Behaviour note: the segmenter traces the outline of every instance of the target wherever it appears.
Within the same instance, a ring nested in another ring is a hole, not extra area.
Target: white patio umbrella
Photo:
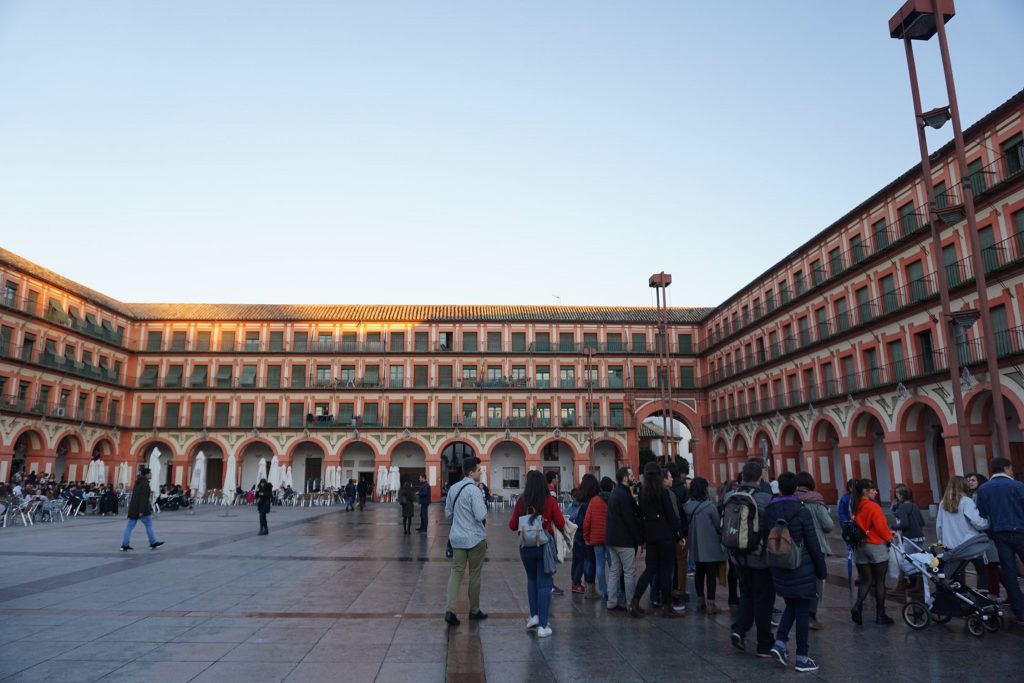
[[[226,474],[223,487],[223,498],[224,504],[228,505],[233,503],[235,495],[235,490],[238,485],[237,481],[236,462],[235,457],[233,454],[228,457]]]
[[[480,481],[483,485],[487,485],[487,465],[480,465],[481,474]]]
[[[200,496],[205,492],[206,470],[206,458],[201,450],[197,454],[190,484],[193,498]]]
[[[160,486],[162,482],[160,459],[160,453],[158,448],[154,447],[151,453],[148,466],[152,470],[151,489],[151,496],[154,500],[159,493]]]
[[[327,474],[325,478],[325,488],[337,489],[339,485],[340,472],[340,468],[335,466],[331,466],[327,468]]]
[[[256,477],[254,484],[258,484],[260,480],[267,478],[267,462],[265,458],[261,457],[258,462],[258,465]]]
[[[382,496],[387,490],[388,476],[388,470],[385,466],[381,465],[378,470],[376,481],[376,490],[378,497]]]
[[[97,483],[106,483],[110,481],[109,474],[109,470],[107,464],[102,459],[96,460],[97,470]]]
[[[94,461],[90,461],[87,467],[85,475],[85,482],[90,484],[95,483],[94,481],[96,465],[96,461],[92,460]]]
[[[275,454],[271,460],[268,476],[268,481],[274,489],[280,488],[283,474],[278,458]]]
[[[396,466],[392,466],[390,469],[388,487],[390,492],[397,492],[400,487],[400,469]]]
[[[283,485],[287,486],[294,489],[293,476],[293,468],[289,465],[286,469],[285,477],[283,483]]]
[[[116,483],[125,485],[126,487],[132,485],[131,476],[131,470],[127,462],[128,461],[123,461],[119,467],[118,482]]]

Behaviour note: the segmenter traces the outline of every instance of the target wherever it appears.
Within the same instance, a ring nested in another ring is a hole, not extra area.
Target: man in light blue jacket
[[[481,573],[487,546],[485,525],[487,510],[480,484],[481,472],[478,459],[470,457],[463,460],[464,478],[448,489],[445,505],[445,517],[452,522],[449,541],[453,549],[453,564],[448,582],[445,621],[453,627],[461,623],[455,614],[457,593],[462,582],[467,562],[469,566],[469,584],[470,620],[484,620],[488,615],[480,610],[480,593]]]

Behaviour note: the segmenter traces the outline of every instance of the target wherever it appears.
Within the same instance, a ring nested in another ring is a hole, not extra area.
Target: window
[[[155,403],[142,403],[140,407],[139,428],[152,428],[154,425],[154,421]]]
[[[208,365],[194,365],[189,382],[189,387],[207,387],[207,381]]]
[[[918,217],[915,212],[915,208],[913,202],[909,202],[898,208],[899,221],[902,235],[906,236],[918,230],[919,226]]]
[[[978,230],[979,245],[981,248],[981,255],[986,274],[990,273],[997,269],[1000,265],[1000,255],[995,244],[994,234],[992,226],[986,226]]]
[[[226,402],[217,402],[215,405],[215,422],[214,426],[222,428],[229,426],[229,420],[230,404]]]
[[[389,388],[404,388],[404,366],[400,365],[391,365],[389,369]]]
[[[779,287],[780,303],[783,305],[787,304],[790,300],[790,294],[788,281],[783,280],[779,282]]]
[[[610,353],[620,353],[624,351],[622,337],[622,333],[608,333],[606,336],[606,350]],[[1024,218],[1024,212],[1022,212],[1022,218]]]
[[[242,365],[242,371],[239,385],[243,388],[256,388],[257,365]]]
[[[273,403],[269,402],[264,404],[264,411],[263,426],[266,428],[275,428],[279,426],[279,417],[280,407],[278,403]]]
[[[830,327],[826,317],[826,311],[825,307],[820,307],[815,312],[817,331],[817,340],[820,341],[828,338],[831,334]]]
[[[413,369],[414,371],[413,383],[415,388],[426,388],[429,383],[429,367],[426,365],[415,365]]]
[[[303,364],[293,364],[291,367],[291,388],[302,388],[306,386],[306,366]]]
[[[345,426],[349,426],[353,424],[354,416],[354,404],[350,402],[346,402],[344,403],[340,403],[338,407],[338,413],[337,424]]]
[[[560,366],[560,388],[575,388],[576,384],[575,379],[575,368],[571,366]]]
[[[443,331],[439,333],[439,339],[438,350],[443,351],[454,351],[454,333],[450,331]]]
[[[609,426],[613,428],[620,428],[624,427],[624,403],[609,403]]]
[[[923,269],[923,265],[921,261],[916,261],[907,265],[906,270],[906,275],[909,286],[911,302],[916,302],[926,298],[929,294],[928,283],[924,276]]]
[[[449,364],[444,366],[438,366],[438,386],[442,388],[449,388],[453,386],[453,368]]]
[[[219,365],[217,369],[217,376],[216,380],[218,388],[230,388],[232,385],[232,377],[233,369],[231,365],[227,364],[228,365]]]
[[[513,403],[511,412],[510,421],[511,426],[516,427],[525,427],[528,425],[527,406],[525,403]]]
[[[517,489],[521,488],[520,479],[520,473],[521,471],[519,467],[502,467],[502,489]]]
[[[851,257],[854,263],[860,263],[865,257],[865,253],[863,243],[863,238],[859,235],[855,235],[850,240],[850,245]]]
[[[935,201],[937,208],[944,208],[951,203],[948,190],[945,181],[941,181],[934,186]]]
[[[560,410],[560,423],[562,427],[573,427],[576,423],[576,409],[575,405],[570,404],[568,405],[561,405]]]
[[[476,332],[463,332],[462,336],[463,342],[463,352],[478,352],[478,336]]]
[[[892,380],[899,382],[907,378],[907,372],[902,341],[897,340],[888,343],[887,348],[892,370],[891,376]]]
[[[502,332],[487,332],[487,352],[502,352]]]
[[[424,331],[414,332],[414,352],[424,352],[429,351],[429,333]]]
[[[550,388],[550,365],[536,365],[536,388],[541,389],[545,389]]]
[[[967,278],[965,264],[959,262],[955,244],[950,244],[943,247],[942,251],[943,265],[945,269],[947,282],[947,287],[952,288],[957,287],[965,282]]]
[[[640,365],[633,368],[633,383],[635,388],[642,389],[648,388],[648,367],[646,366]]]
[[[575,341],[574,334],[570,332],[563,332],[559,334],[559,351],[563,353],[570,353],[575,351]]]
[[[679,368],[680,378],[680,386],[684,389],[692,389],[695,387],[694,376],[694,368],[691,366],[682,366]]]
[[[823,391],[823,397],[830,397],[838,394],[838,387],[835,378],[832,363],[827,362],[822,365]]]
[[[461,419],[463,426],[474,427],[477,425],[477,405],[474,403],[464,403],[462,407],[462,419]]]
[[[583,349],[597,351],[598,347],[598,335],[595,333],[584,333],[583,337]]]
[[[297,331],[293,333],[293,351],[298,352],[308,352],[308,332],[299,332]]]
[[[224,352],[235,351],[235,331],[222,331],[220,339],[220,350]]]
[[[502,426],[502,405],[499,403],[487,403],[487,427],[497,428]]]
[[[551,405],[548,403],[537,403],[535,410],[535,425],[538,427],[547,427],[551,425]]]
[[[855,290],[855,294],[857,302],[858,312],[858,323],[862,324],[871,320],[873,316],[872,306],[869,297],[870,295],[867,287],[863,287]]]
[[[477,368],[473,366],[464,365],[462,369],[462,384],[465,386],[471,386],[475,384],[477,380]]]
[[[428,403],[415,403],[413,406],[413,427],[428,427]]]
[[[381,339],[381,332],[366,332],[366,350],[373,352],[381,352],[385,350]]]
[[[811,263],[812,279],[814,286],[820,285],[825,280],[825,274],[820,261],[816,260]]]
[[[245,351],[250,352],[255,352],[260,350],[260,335],[259,331],[246,332],[245,339]]]
[[[266,369],[266,388],[281,388],[281,365],[268,365]]]
[[[635,353],[647,353],[647,337],[645,333],[633,333],[631,339],[631,350]]]
[[[936,354],[933,345],[930,331],[925,331],[915,335],[918,350],[921,355],[923,373],[929,373],[934,372],[938,366]]]
[[[15,304],[17,292],[17,284],[10,282],[8,282],[5,287],[4,294],[4,306],[13,308]]]
[[[899,306],[898,296],[896,291],[894,278],[891,274],[881,278],[880,283],[882,292],[883,306],[883,312],[888,313],[896,310]]]
[[[684,354],[689,354],[693,353],[692,334],[684,333],[678,334],[678,352]]]
[[[623,366],[619,365],[614,365],[612,366],[608,366],[608,386],[611,388],[620,388],[624,387],[624,377]]]
[[[1006,142],[1001,145],[1001,147],[1006,166],[1006,172],[1008,176],[1012,176],[1024,169],[1024,134],[1019,133]]]
[[[489,386],[500,386],[502,379],[502,367],[499,365],[488,365],[486,371],[486,381]]]
[[[160,351],[162,346],[162,331],[151,331],[147,333],[147,338],[146,351]]]
[[[886,248],[889,244],[889,237],[884,219],[882,219],[873,224],[872,231],[874,238],[874,247],[876,252]]]
[[[840,249],[837,247],[830,251],[828,255],[829,259],[829,275],[833,277],[843,271],[844,267],[842,255]]]
[[[202,402],[194,402],[190,404],[189,427],[194,428],[201,428],[205,426],[205,404]]]
[[[446,428],[452,426],[453,422],[452,417],[452,403],[440,403],[437,405],[438,415],[438,427]]]
[[[405,352],[405,336],[404,332],[393,332],[390,334],[389,345],[390,352]]]
[[[33,315],[38,315],[38,304],[39,292],[30,289],[28,293],[26,311]]]
[[[139,381],[139,386],[145,388],[149,388],[157,386],[158,379],[159,365],[155,364],[148,364],[143,366]]]
[[[329,332],[319,332],[317,338],[317,351],[323,353],[328,353],[333,351],[333,334]]]
[[[182,387],[183,369],[183,365],[170,365],[165,376],[164,385],[166,387]]]
[[[966,179],[973,195],[976,196],[984,193],[987,189],[986,179],[982,164],[982,159],[979,158],[968,164],[967,169],[967,175]]]
[[[362,418],[364,426],[377,426],[379,419],[379,407],[377,403],[372,402],[368,402],[363,404],[363,414]]]
[[[853,354],[842,358],[844,389],[847,393],[854,393],[858,388]]]
[[[363,385],[373,387],[380,386],[380,368],[376,365],[368,365],[364,367]]]
[[[197,331],[196,349],[203,352],[211,350],[211,331]]]
[[[341,372],[340,379],[343,385],[350,388],[355,386],[356,378],[355,365],[343,365],[341,368]]]
[[[270,352],[283,352],[283,341],[284,335],[283,331],[270,331],[269,348]]]
[[[844,296],[835,301],[835,305],[836,317],[839,331],[845,331],[850,327],[850,323],[847,300]]]
[[[1001,305],[990,308],[992,330],[996,348],[997,357],[1003,357],[1015,351],[1014,349],[1016,337],[1010,334],[1006,307]]]
[[[403,412],[404,407],[402,403],[390,403],[388,407],[388,427],[404,427]]]
[[[874,349],[868,349],[863,352],[864,363],[868,371],[869,388],[877,387],[881,382],[881,375],[878,364],[877,351]]]
[[[248,402],[240,404],[239,420],[238,427],[251,428],[254,426],[254,403]]]
[[[811,340],[810,336],[808,316],[804,316],[798,319],[798,323],[800,346],[803,347],[809,345]]]
[[[317,365],[315,370],[316,376],[316,386],[321,387],[330,386],[332,382],[332,373],[330,365]]]
[[[793,274],[794,284],[794,290],[796,295],[800,295],[805,291],[805,287],[804,276],[802,270],[798,270]]]
[[[357,334],[354,332],[343,332],[341,340],[341,351],[347,353],[352,353],[358,351],[358,347]],[[303,345],[305,342],[303,336]]]
[[[289,406],[288,427],[302,427],[305,421],[304,410],[304,403],[293,402],[288,404]]]
[[[164,417],[164,424],[165,428],[172,429],[178,428],[180,423],[180,402],[169,402],[165,404]]]

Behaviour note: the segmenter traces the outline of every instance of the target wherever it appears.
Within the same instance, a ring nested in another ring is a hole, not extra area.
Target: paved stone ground
[[[449,565],[443,556],[447,527],[439,523],[440,509],[434,506],[429,534],[402,536],[396,505],[381,505],[348,514],[335,508],[274,510],[268,537],[258,537],[255,509],[202,508],[193,516],[181,511],[164,513],[154,523],[165,547],[150,552],[141,526],[135,532],[136,551],[125,555],[118,550],[124,518],[78,518],[61,525],[0,529],[0,677],[3,681],[92,680],[213,681],[509,681],[770,681],[798,675],[774,663],[736,652],[728,643],[729,616],[694,616],[669,622],[651,617],[636,621],[608,614],[598,603],[570,595],[553,598],[552,638],[539,641],[523,629],[526,611],[525,578],[505,512],[492,516],[489,557],[483,575],[483,608],[492,618],[450,629],[441,621]],[[959,681],[984,675],[988,680],[1016,680],[1024,660],[1021,632],[1001,632],[978,639],[967,634],[961,620],[915,633],[901,623],[891,627],[855,626],[848,619],[845,560],[836,560],[820,614],[826,630],[812,633],[812,651],[822,668],[808,680],[857,681],[877,677],[892,681]],[[555,581],[568,589],[567,569],[561,567]]]

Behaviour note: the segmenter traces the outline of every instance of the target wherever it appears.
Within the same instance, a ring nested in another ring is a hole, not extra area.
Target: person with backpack
[[[585,599],[593,599],[599,597],[595,587],[596,573],[596,555],[593,545],[586,542],[584,533],[576,533],[573,540],[573,546],[571,572],[572,585],[571,589],[573,593],[583,594]],[[575,491],[576,510],[571,519],[578,528],[582,528],[592,499],[596,497],[600,490],[599,483],[595,475],[588,473],[582,477],[579,487]]]
[[[797,485],[797,474],[785,472],[778,476],[779,495],[772,499],[765,512],[762,532],[765,542],[765,559],[770,568],[776,593],[785,600],[785,608],[780,618],[775,643],[769,652],[785,667],[788,663],[787,643],[790,630],[795,624],[797,646],[794,667],[797,672],[809,672],[818,670],[818,665],[809,655],[809,612],[811,604],[817,593],[817,582],[826,578],[828,569],[815,532],[811,511],[796,497]]]
[[[449,489],[445,504],[445,516],[452,524],[449,536],[453,561],[447,588],[447,601],[444,619],[450,626],[457,626],[460,622],[455,613],[457,596],[468,562],[469,568],[469,580],[468,593],[470,606],[469,619],[476,622],[485,619],[489,616],[480,610],[480,589],[482,568],[487,548],[485,524],[487,509],[480,484],[481,471],[478,458],[466,457],[462,464],[464,478]]]
[[[599,495],[592,498],[582,524],[582,533],[587,544],[594,549],[597,586],[600,599],[607,604],[608,598],[608,591],[606,581],[606,567],[608,560],[608,554],[606,546],[606,539],[607,503],[615,486],[614,482],[608,477],[603,477],[599,485],[600,489]]]
[[[676,556],[675,545],[680,542],[680,522],[676,506],[672,502],[668,489],[664,486],[662,468],[655,462],[650,462],[645,466],[639,506],[643,525],[643,531],[646,542],[646,563],[644,572],[638,581],[636,594],[631,605],[635,612],[647,586],[652,583],[652,576],[657,573],[661,596],[651,596],[653,602],[661,603],[661,616],[667,618],[685,616],[673,608],[671,577]]]
[[[844,540],[854,541],[853,559],[856,565],[859,579],[857,600],[851,611],[851,619],[858,625],[862,624],[862,608],[869,593],[873,590],[876,604],[876,623],[889,626],[895,622],[885,614],[886,582],[889,554],[888,549],[893,537],[881,507],[876,501],[878,490],[875,482],[869,479],[855,481],[851,498],[851,510],[853,517],[851,524],[844,528]],[[860,541],[850,535],[851,530],[863,536]]]
[[[561,533],[565,526],[565,520],[555,498],[549,494],[545,475],[535,469],[527,473],[523,495],[517,500],[508,527],[519,534],[520,556],[526,572],[528,599],[531,615],[527,621],[527,630],[537,629],[536,634],[539,638],[549,637],[553,634],[549,624],[549,613],[555,567],[554,550],[554,533]]]
[[[751,459],[742,468],[740,486],[723,500],[722,546],[729,552],[736,570],[739,587],[739,603],[730,634],[732,645],[743,652],[746,648],[745,636],[752,626],[756,626],[757,641],[756,655],[761,658],[772,658],[771,649],[774,643],[771,618],[776,596],[771,571],[766,562],[762,526],[772,495],[762,489],[763,466],[759,460]]]
[[[810,512],[814,525],[815,536],[823,554],[826,558],[832,555],[826,534],[834,529],[834,524],[822,495],[815,490],[815,482],[813,477],[808,471],[803,471],[797,474],[798,487],[795,495],[807,508]],[[824,627],[817,619],[817,608],[824,591],[824,580],[819,580],[815,597],[812,601],[809,612],[810,621],[808,626],[813,630],[820,630]]]
[[[720,564],[728,559],[721,545],[721,520],[717,506],[709,498],[708,481],[701,477],[695,477],[691,483],[688,500],[683,508],[688,520],[688,546],[696,564],[695,583],[698,600],[697,611],[715,615],[721,612],[715,601],[717,578]]]
[[[608,577],[608,596],[607,609],[611,612],[624,609],[630,617],[641,618],[645,613],[638,605],[635,596],[637,582],[635,561],[638,547],[643,544],[643,532],[638,505],[632,494],[632,473],[628,467],[620,467],[616,473],[616,485],[609,496],[605,525],[605,543],[610,562]],[[620,579],[623,584],[620,588]]]

